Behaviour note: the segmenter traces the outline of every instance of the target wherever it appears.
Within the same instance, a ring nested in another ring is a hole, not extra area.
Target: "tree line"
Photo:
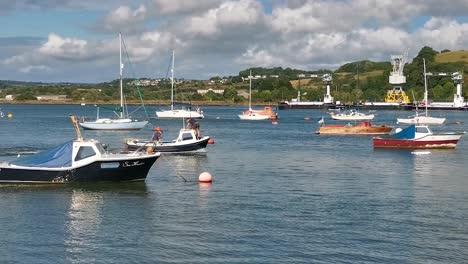
[[[198,80],[185,80],[177,82],[176,89],[176,100],[183,101],[220,101],[230,103],[240,103],[248,100],[240,93],[248,91],[249,87],[248,77],[251,71],[253,76],[261,76],[252,80],[252,101],[260,103],[275,103],[282,100],[288,100],[296,97],[299,90],[303,101],[309,100],[314,101],[322,100],[325,92],[325,84],[320,78],[307,78],[311,74],[320,75],[326,73],[332,74],[333,80],[331,87],[334,98],[343,102],[372,101],[383,101],[388,90],[393,88],[387,81],[393,65],[389,62],[375,62],[364,60],[345,64],[334,71],[326,70],[308,71],[296,69],[278,67],[270,68],[255,67],[240,71],[238,75],[225,77],[215,76],[206,81]],[[0,82],[0,97],[4,98],[8,94],[14,95],[18,101],[27,100],[35,100],[38,95],[57,94],[66,95],[72,101],[110,101],[119,100],[119,80],[91,85],[69,84],[46,84],[42,83]],[[402,87],[413,100],[421,100],[424,92],[423,65],[424,58],[428,72],[443,72],[450,73],[458,71],[465,75],[466,58],[463,56],[454,62],[444,63],[435,62],[437,55],[441,53],[429,47],[423,47],[412,61],[405,65],[404,72],[408,82]],[[126,100],[139,100],[141,94],[144,100],[169,100],[171,95],[170,80],[166,79],[161,80],[157,85],[145,86],[138,86],[135,79],[124,79]],[[443,101],[451,101],[456,88],[452,79],[448,76],[441,78],[429,78],[429,99]],[[199,89],[225,90],[221,95],[211,90],[204,94],[197,93]],[[292,86],[292,80],[297,80],[299,85]],[[306,79],[298,80],[299,75],[305,75]],[[467,93],[465,88],[464,94],[465,98]],[[442,53],[450,52],[445,49]]]

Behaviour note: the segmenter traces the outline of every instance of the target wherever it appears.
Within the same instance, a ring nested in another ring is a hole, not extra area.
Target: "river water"
[[[200,121],[202,134],[211,136],[216,144],[208,145],[206,153],[179,155],[163,155],[151,169],[146,182],[129,184],[117,183],[54,185],[0,185],[0,263],[467,263],[468,257],[468,137],[464,136],[455,150],[431,150],[428,154],[394,150],[373,150],[371,137],[322,136],[314,134],[323,115],[326,122],[332,122],[326,111],[318,110],[281,111],[277,126],[270,121],[240,121],[237,116],[243,107],[205,107],[206,119]],[[3,107],[4,113],[13,113],[13,119],[0,118],[0,160],[13,160],[18,153],[25,155],[49,148],[75,137],[68,114],[94,116],[94,107],[65,105],[12,105]],[[150,124],[141,131],[123,132],[83,131],[86,138],[97,138],[114,150],[121,148],[125,138],[151,138],[154,125],[164,129],[164,140],[175,139],[183,121],[150,119]],[[464,112],[433,112],[434,115],[447,117],[447,124],[433,130],[468,131],[468,114]],[[395,125],[396,117],[405,117],[411,113],[402,111],[377,111],[373,123]],[[206,170],[215,178],[212,184],[198,184],[198,175]],[[157,107],[149,106],[149,113],[152,117]]]

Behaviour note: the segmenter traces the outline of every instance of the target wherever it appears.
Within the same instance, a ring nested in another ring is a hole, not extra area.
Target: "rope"
[[[128,62],[129,66],[134,78],[137,79],[136,76],[135,72],[128,53],[125,42],[122,40],[123,45],[124,49]],[[134,83],[136,87],[136,89],[140,98],[140,101],[146,115],[146,117],[150,117],[145,107],[143,99],[143,96],[137,82],[134,81]],[[131,114],[136,111],[136,110],[130,113]]]

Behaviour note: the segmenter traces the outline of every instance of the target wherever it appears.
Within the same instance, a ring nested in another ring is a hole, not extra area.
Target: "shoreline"
[[[26,101],[8,101],[0,100],[0,105],[81,105],[83,102],[87,105],[120,105],[120,101],[92,101],[86,102],[64,101],[38,101],[34,100]],[[193,106],[201,106],[199,107],[208,106],[246,106],[246,103],[231,103],[220,101],[212,101],[208,102],[204,101],[196,101],[189,103]],[[144,106],[170,106],[170,102],[149,100],[144,102]],[[141,105],[141,101],[128,101],[127,104],[132,106],[137,105]],[[252,103],[253,106],[259,106],[266,105],[277,106],[277,104],[259,103]]]

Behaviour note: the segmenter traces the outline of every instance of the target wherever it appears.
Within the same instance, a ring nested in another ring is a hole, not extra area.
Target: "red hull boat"
[[[408,149],[451,149],[455,148],[460,139],[465,132],[457,132],[441,133],[437,134],[432,132],[428,126],[422,125],[417,126],[412,125],[404,129],[399,129],[396,133],[385,136],[373,137],[373,144],[374,148],[385,148]]]

